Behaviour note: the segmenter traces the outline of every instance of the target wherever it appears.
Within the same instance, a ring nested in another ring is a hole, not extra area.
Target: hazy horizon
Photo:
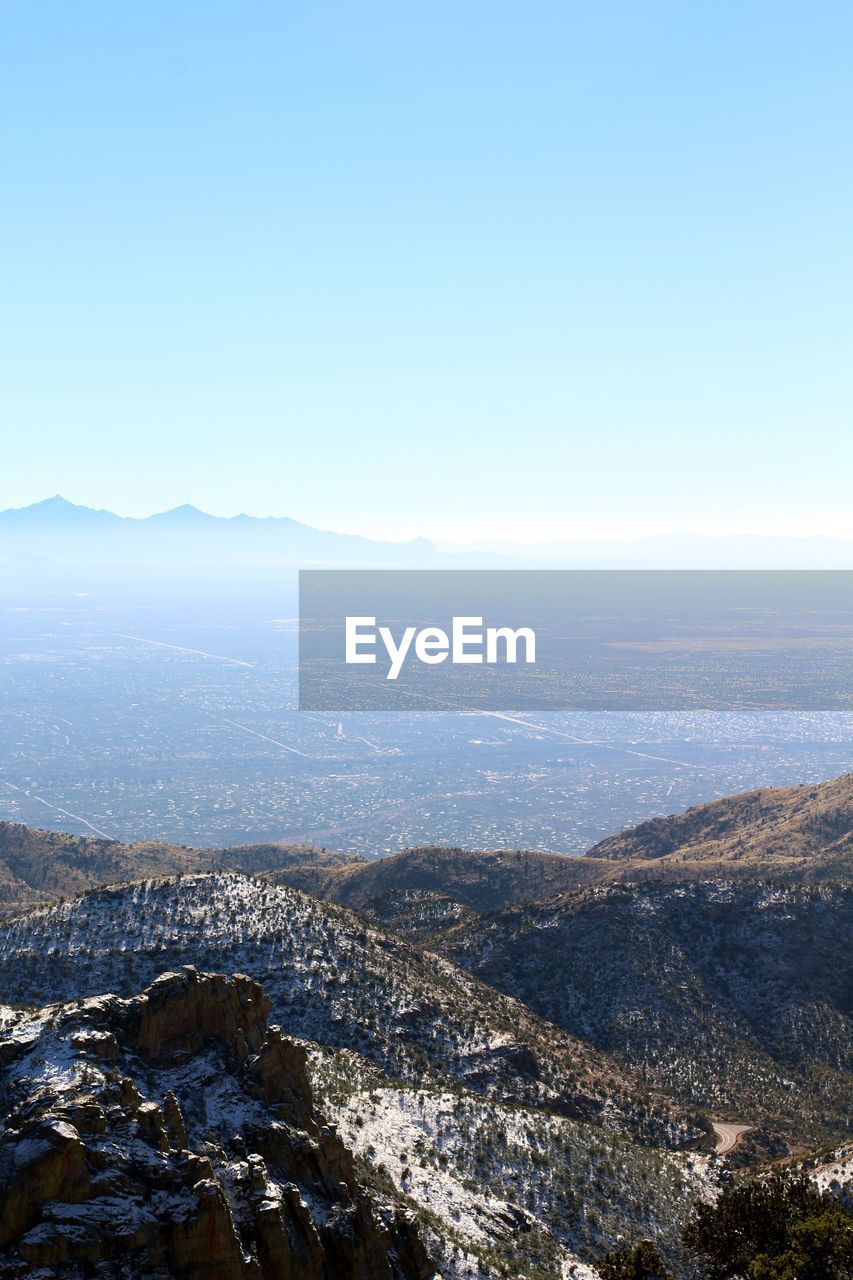
[[[625,530],[583,531],[571,536],[540,538],[533,536],[510,538],[502,533],[483,532],[468,539],[447,537],[432,530],[402,533],[391,530],[376,532],[366,520],[366,527],[322,529],[318,523],[309,519],[297,522],[317,531],[381,541],[403,542],[413,539],[429,540],[439,552],[488,551],[500,555],[511,555],[520,550],[529,554],[547,554],[550,549],[557,553],[563,548],[576,548],[659,542],[723,542],[805,544],[814,542],[845,543],[853,540],[853,535],[845,536],[816,530],[798,534],[786,533],[777,529],[752,530],[741,528],[715,531],[701,528],[650,527],[644,530]],[[244,509],[207,510],[185,500],[167,508],[142,507],[131,510],[117,510],[107,501],[95,505],[72,500],[59,492],[30,502],[15,503],[0,510],[0,515],[34,508],[73,507],[135,521],[144,521],[155,517],[192,511],[223,520],[233,520],[244,516],[254,520],[295,520],[289,511],[253,511]]]

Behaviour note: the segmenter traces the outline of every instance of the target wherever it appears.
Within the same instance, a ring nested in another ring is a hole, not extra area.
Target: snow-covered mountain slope
[[[109,839],[61,833],[0,821],[0,917],[10,916],[104,884],[135,881],[148,877],[225,870],[249,873],[287,871],[296,887],[310,888],[315,878],[340,866],[352,867],[353,858],[303,845],[265,844],[205,849],[195,849],[160,841],[144,840],[125,843]],[[299,884],[300,875],[308,880],[307,886]]]
[[[780,1138],[802,1149],[844,1137],[853,1075],[853,886],[846,884],[798,885],[736,880],[678,884],[639,881],[593,887],[492,914],[454,927],[432,942],[457,963],[525,1003],[538,1014],[642,1072],[649,1082],[673,1095],[766,1130],[765,1154],[781,1154]]]
[[[20,1015],[0,1036],[0,1088],[5,1111],[0,1143],[0,1276],[74,1280],[95,1276],[108,1280],[288,1280],[428,1280],[435,1272],[410,1215],[374,1204],[356,1179],[351,1153],[315,1109],[302,1048],[265,1023],[269,1005],[257,983],[245,977],[231,979],[190,970],[165,976],[130,1001],[108,996]]]
[[[309,1068],[315,1092],[355,1155],[359,1175],[366,1184],[416,1210],[429,1246],[443,1274],[473,1280],[484,1275],[588,1278],[597,1258],[623,1240],[655,1239],[681,1275],[692,1269],[679,1244],[679,1233],[695,1200],[716,1193],[718,1162],[703,1154],[654,1151],[588,1123],[487,1100],[464,1090],[414,1086],[388,1080],[353,1053],[313,1049],[309,1053]]]
[[[0,992],[7,1003],[36,1005],[109,991],[130,995],[165,970],[187,963],[226,973],[245,972],[262,982],[285,1031],[332,1047],[355,1049],[391,1077],[417,1083],[454,1081],[476,1092],[513,1103],[541,1106],[560,1114],[585,1117],[605,1127],[663,1145],[681,1146],[708,1131],[707,1120],[674,1107],[602,1054],[539,1020],[516,1001],[482,984],[444,958],[420,950],[343,909],[319,902],[299,892],[236,874],[217,873],[151,881],[92,892],[70,902],[31,913],[0,928]]]
[[[846,1206],[853,1208],[853,1142],[848,1141],[836,1149],[818,1154],[808,1159],[798,1166],[811,1177],[820,1189],[834,1195]]]
[[[493,1101],[457,1088],[421,1087],[390,1081],[357,1054],[290,1040],[266,1023],[270,1003],[252,978],[204,975],[190,968],[160,977],[137,998],[106,996],[7,1015],[0,1039],[0,1090],[6,1114],[0,1141],[0,1276],[20,1275],[24,1268],[77,1280],[93,1271],[112,1280],[165,1275],[222,1280],[312,1279],[311,1262],[322,1263],[323,1280],[425,1279],[431,1273],[421,1236],[445,1280],[526,1276],[528,1280],[594,1280],[593,1261],[625,1234],[653,1238],[678,1261],[677,1232],[694,1197],[713,1189],[709,1157],[648,1149],[596,1125]],[[289,1272],[291,1243],[301,1266]]]

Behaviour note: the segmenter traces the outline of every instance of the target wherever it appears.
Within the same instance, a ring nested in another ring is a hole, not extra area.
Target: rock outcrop
[[[247,977],[205,974],[189,967],[179,974],[165,974],[136,998],[102,997],[21,1016],[2,1036],[0,1088],[6,1121],[0,1140],[0,1276],[169,1280],[428,1280],[434,1271],[413,1221],[403,1212],[376,1205],[358,1184],[350,1152],[314,1108],[303,1048],[266,1023],[269,1005],[259,984]]]

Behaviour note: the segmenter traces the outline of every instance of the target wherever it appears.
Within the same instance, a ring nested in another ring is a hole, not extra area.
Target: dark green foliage
[[[704,1259],[710,1280],[849,1280],[853,1275],[853,1214],[830,1196],[819,1191],[807,1178],[776,1175],[765,1180],[753,1180],[723,1194],[713,1205],[699,1204],[683,1235],[684,1244]]]
[[[600,886],[511,909],[453,929],[431,946],[487,983],[522,1001],[540,1016],[640,1072],[647,1085],[691,1105],[742,1118],[788,1145],[833,1145],[847,1138],[850,1089],[853,1084],[853,968],[848,958],[853,927],[853,888],[850,884],[778,887],[757,880],[723,884],[685,880],[679,885],[641,883]]]
[[[609,1253],[596,1264],[601,1280],[673,1280],[656,1246],[649,1241],[643,1241],[631,1248],[625,1248]]]

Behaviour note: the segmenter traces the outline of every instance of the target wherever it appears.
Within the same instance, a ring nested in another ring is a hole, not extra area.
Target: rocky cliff
[[[303,1048],[266,1023],[269,1005],[259,984],[245,976],[227,978],[186,967],[181,974],[165,974],[132,1000],[109,996],[46,1008],[34,1014],[9,1014],[0,1044],[0,1101],[6,1120],[0,1139],[0,1276],[185,1280],[427,1280],[434,1271],[410,1216],[374,1204],[357,1182],[350,1152],[314,1108]]]

